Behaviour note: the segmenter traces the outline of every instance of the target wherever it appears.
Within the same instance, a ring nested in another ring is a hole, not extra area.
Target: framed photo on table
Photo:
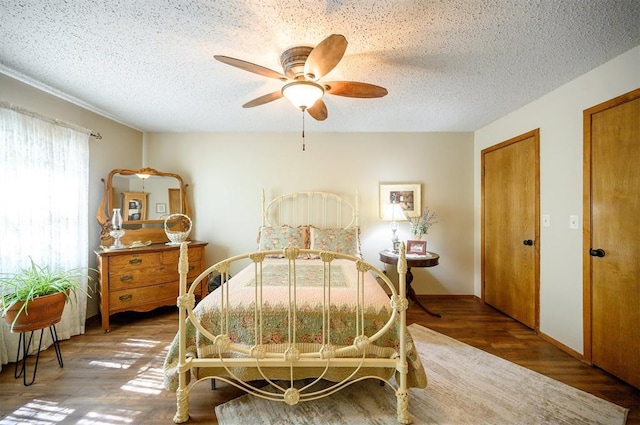
[[[426,255],[427,251],[426,250],[426,241],[408,240],[407,243],[407,247],[406,254],[422,255]]]
[[[393,244],[393,253],[399,253],[400,247],[401,245],[401,241],[394,241]]]
[[[384,218],[384,213],[387,205],[394,203],[399,203],[407,217],[418,217],[421,213],[421,183],[410,183],[392,184],[380,183],[379,188],[380,218]]]

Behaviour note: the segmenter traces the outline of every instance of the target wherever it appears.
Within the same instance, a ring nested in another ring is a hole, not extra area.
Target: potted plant
[[[433,212],[427,207],[425,207],[420,215],[416,217],[408,217],[409,223],[410,231],[413,236],[415,240],[421,240],[423,235],[427,234],[430,228],[433,224],[438,223],[438,218],[437,213]]]
[[[82,288],[80,278],[87,277],[90,281],[93,278],[81,269],[62,270],[38,265],[30,258],[31,264],[14,274],[7,277],[0,277],[1,310],[6,322],[10,324],[12,332],[23,332],[45,328],[57,323],[60,319],[66,302],[72,298],[77,299],[77,291],[90,295]]]

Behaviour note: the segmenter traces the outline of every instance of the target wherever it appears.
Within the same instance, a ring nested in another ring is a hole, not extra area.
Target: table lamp
[[[384,221],[390,221],[390,226],[392,233],[392,242],[393,252],[398,252],[399,240],[397,234],[398,224],[398,220],[405,220],[407,219],[402,208],[400,204],[395,202],[393,202],[385,206],[383,218]]]

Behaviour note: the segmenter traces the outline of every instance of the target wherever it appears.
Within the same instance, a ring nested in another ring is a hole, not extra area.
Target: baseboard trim
[[[419,294],[417,295],[421,298],[434,299],[461,299],[463,298],[468,299],[476,297],[472,294]]]
[[[560,342],[551,337],[543,332],[539,332],[538,334],[541,338],[555,346],[573,357],[579,360],[584,362],[584,358],[582,354]]]
[[[585,362],[583,354],[580,353],[566,345],[562,343],[548,335],[538,330],[537,335],[547,342],[553,345],[557,348],[565,352],[571,356],[579,360],[588,364],[590,363]],[[473,295],[471,296],[477,300],[477,301],[484,304],[484,302],[481,297]]]

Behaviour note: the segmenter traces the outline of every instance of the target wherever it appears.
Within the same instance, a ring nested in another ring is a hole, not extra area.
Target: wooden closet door
[[[590,217],[590,221],[585,228],[584,242],[585,314],[585,357],[593,363],[640,389],[640,217],[640,109],[640,89],[585,111],[585,217]]]
[[[483,300],[494,307],[529,327],[537,330],[539,326],[539,257],[538,245],[539,225],[539,131],[535,130],[482,151],[482,258]]]

